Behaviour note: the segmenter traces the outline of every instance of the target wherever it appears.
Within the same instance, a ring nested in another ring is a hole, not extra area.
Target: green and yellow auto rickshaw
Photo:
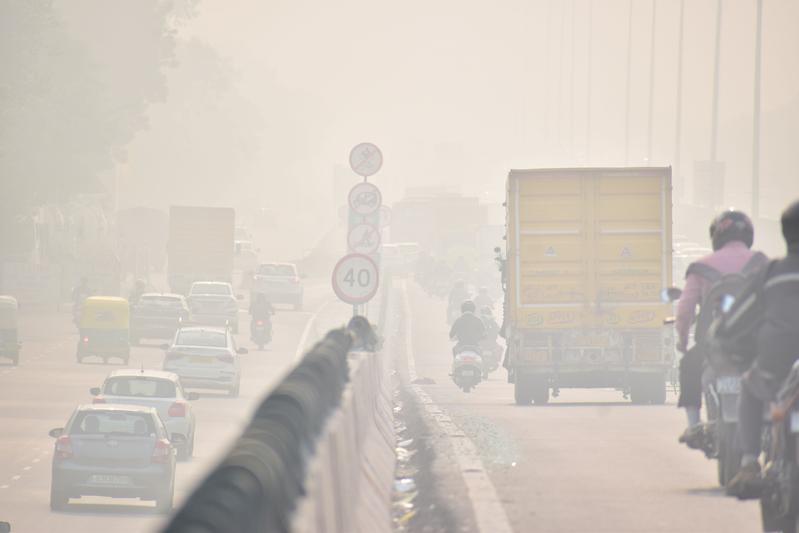
[[[130,355],[129,328],[129,316],[130,310],[128,300],[118,297],[94,296],[86,299],[82,308],[79,319],[79,331],[80,335],[77,348],[77,359],[80,364],[87,357],[100,357],[106,364],[110,358],[120,358],[124,364],[128,363]]]
[[[17,365],[19,361],[20,344],[18,341],[18,305],[16,299],[10,296],[6,296],[0,295],[0,357],[5,358],[10,358],[13,364]]]

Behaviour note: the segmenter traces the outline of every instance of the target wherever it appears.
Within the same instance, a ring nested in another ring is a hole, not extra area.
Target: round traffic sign
[[[379,229],[369,224],[362,223],[354,226],[350,229],[348,236],[348,243],[349,251],[361,254],[372,254],[378,250],[381,241]]]
[[[383,160],[382,153],[378,147],[371,143],[360,143],[351,150],[349,158],[350,166],[355,173],[363,177],[367,177],[376,174],[382,166]]]
[[[338,298],[348,304],[357,305],[367,302],[373,298],[377,291],[379,283],[379,274],[377,266],[371,258],[362,254],[349,254],[342,258],[335,266],[332,277],[332,286]]]
[[[350,191],[348,198],[349,204],[352,211],[359,215],[368,215],[378,210],[382,204],[382,196],[378,188],[372,184],[365,181],[354,186]]]

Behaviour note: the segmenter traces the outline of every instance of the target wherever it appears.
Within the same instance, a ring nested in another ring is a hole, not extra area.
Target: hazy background
[[[441,186],[501,203],[508,168],[548,165],[674,164],[679,0],[657,0],[651,155],[647,148],[652,0],[633,0],[629,148],[624,145],[629,1],[621,0],[582,0],[432,1],[182,0],[178,1],[0,0],[0,163],[5,205],[14,210],[49,201],[63,201],[74,192],[97,191],[110,207],[165,206],[174,203],[236,206],[242,220],[263,209],[289,237],[313,239],[337,216],[342,187],[355,181],[346,165],[349,148],[360,140],[378,143],[386,156],[383,171],[374,178],[390,201],[402,196],[406,187]],[[773,218],[799,191],[799,153],[794,146],[799,124],[799,4],[791,0],[767,0],[764,8],[762,88],[762,215]],[[726,162],[725,204],[749,209],[750,204],[755,1],[724,0],[721,45],[718,159]],[[675,169],[676,199],[692,203],[693,161],[709,159],[716,0],[685,1],[685,28],[681,165]]]

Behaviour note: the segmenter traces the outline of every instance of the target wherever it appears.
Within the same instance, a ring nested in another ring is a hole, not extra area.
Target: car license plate
[[[461,373],[462,377],[463,376],[471,377],[474,376],[474,371],[472,370],[462,370]]]
[[[131,479],[129,476],[117,475],[95,474],[90,477],[90,483],[109,485],[127,485],[131,484]]]
[[[190,358],[190,362],[192,363],[199,364],[207,364],[211,362],[210,358],[201,356],[195,356]]]
[[[717,378],[716,389],[719,394],[739,394],[741,389],[741,378],[738,376],[725,376]]]

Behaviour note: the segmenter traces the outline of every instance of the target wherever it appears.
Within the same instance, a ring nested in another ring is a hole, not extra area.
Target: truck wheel
[[[651,377],[649,385],[649,396],[650,402],[654,405],[663,405],[666,401],[666,390],[667,386],[665,374],[656,374]]]
[[[517,405],[529,406],[532,401],[532,396],[528,381],[528,379],[523,376],[517,374],[514,385],[514,398]]]
[[[529,381],[528,386],[531,390],[532,398],[533,402],[537,405],[547,404],[549,399],[550,392],[548,383],[546,378],[539,378]]]

